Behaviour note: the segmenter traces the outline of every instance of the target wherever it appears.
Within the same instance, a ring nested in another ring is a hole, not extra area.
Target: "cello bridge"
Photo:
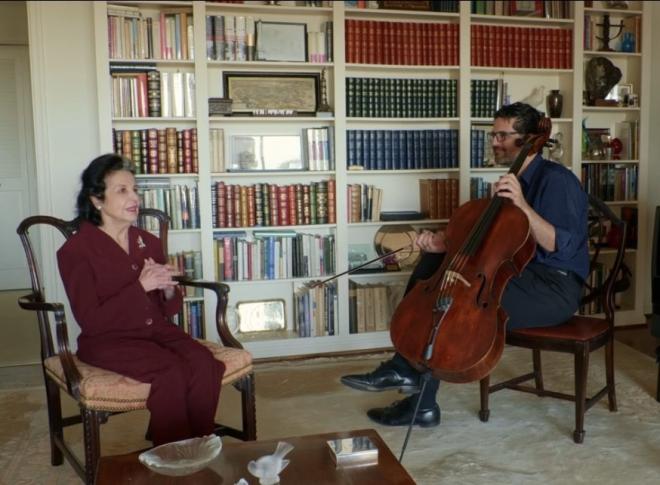
[[[464,284],[467,287],[471,287],[471,284],[459,273],[455,271],[451,270],[447,270],[445,273],[445,277],[447,280],[449,284],[454,284],[457,280]]]

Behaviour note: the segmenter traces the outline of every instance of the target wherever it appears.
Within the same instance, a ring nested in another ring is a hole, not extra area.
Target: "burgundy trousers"
[[[107,334],[92,339],[86,338],[80,340],[77,354],[81,360],[95,366],[113,371],[151,385],[147,406],[151,414],[150,431],[154,445],[211,434],[214,428],[214,422],[225,365],[214,358],[211,352],[173,324],[150,326],[138,335],[125,335],[114,336]]]

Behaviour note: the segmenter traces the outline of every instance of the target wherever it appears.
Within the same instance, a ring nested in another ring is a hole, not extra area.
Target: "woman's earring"
[[[101,206],[99,205],[95,207],[98,208],[96,209],[100,211],[101,210]]]

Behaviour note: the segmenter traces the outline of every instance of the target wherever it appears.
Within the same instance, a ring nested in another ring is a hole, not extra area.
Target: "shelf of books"
[[[647,67],[643,65],[644,54],[649,48],[648,39],[642,39],[642,32],[650,27],[643,17],[644,2],[585,2],[582,38],[585,94],[582,101],[582,117],[580,155],[581,162],[580,173],[586,190],[607,202],[611,209],[627,222],[626,254],[616,299],[622,321],[628,315],[638,320],[645,267],[645,228],[637,223],[644,219],[646,209],[639,182],[646,171],[646,143],[648,113],[644,103],[649,91]],[[617,81],[615,85],[605,96],[593,96],[597,80],[594,74],[598,68]]]
[[[545,155],[574,170],[589,191],[603,198],[633,226],[644,214],[644,197],[636,183],[646,172],[648,107],[641,101],[648,90],[648,73],[641,71],[648,39],[643,2],[627,2],[628,9],[614,9],[607,2],[479,2],[432,1],[421,11],[404,2],[329,1],[231,2],[95,2],[95,22],[101,149],[124,154],[133,161],[144,206],[164,208],[171,215],[170,260],[191,277],[222,280],[231,287],[227,317],[233,332],[258,358],[389,347],[388,321],[402,294],[418,254],[410,244],[416,232],[446,225],[455,207],[472,198],[489,196],[491,184],[507,169],[495,165],[487,140],[494,111],[504,103],[524,100],[546,112],[546,96],[559,91],[562,106],[552,114],[555,144]],[[622,323],[642,321],[639,262],[645,253],[643,228],[631,231],[626,260],[632,284],[620,295]],[[590,61],[606,58],[622,73],[621,80],[606,102],[593,103],[585,94]],[[179,321],[190,333],[216,339],[211,302],[198,294],[189,294]],[[406,249],[377,263],[367,262],[397,245]],[[610,22],[610,51],[602,51],[603,22]],[[358,266],[354,273],[319,286],[314,283]]]

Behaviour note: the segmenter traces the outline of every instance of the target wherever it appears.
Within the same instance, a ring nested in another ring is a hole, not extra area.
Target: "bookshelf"
[[[265,5],[261,2],[229,3],[203,2],[94,2],[101,151],[113,150],[112,130],[196,129],[197,167],[196,173],[147,174],[137,177],[146,184],[184,185],[198,188],[199,228],[171,231],[169,252],[198,251],[201,255],[201,276],[208,280],[218,277],[219,240],[247,236],[254,245],[241,244],[243,255],[251,251],[254,258],[272,244],[280,251],[295,253],[290,234],[310,234],[314,241],[331,241],[332,249],[320,249],[324,259],[323,269],[304,277],[284,264],[265,279],[227,282],[231,286],[229,320],[238,326],[236,304],[257,300],[283,300],[288,328],[236,335],[257,358],[390,347],[389,333],[382,329],[383,313],[365,314],[357,326],[358,310],[352,298],[361,286],[371,306],[394,305],[411,271],[405,264],[399,272],[363,272],[336,279],[333,335],[301,337],[295,323],[296,294],[307,282],[349,269],[349,262],[375,255],[373,240],[406,227],[434,229],[449,221],[445,218],[381,222],[362,218],[363,222],[348,222],[355,206],[348,187],[381,188],[380,211],[421,210],[420,181],[434,179],[457,188],[449,207],[468,201],[475,178],[487,183],[496,180],[505,169],[471,164],[472,129],[489,130],[488,110],[474,111],[469,94],[479,80],[502,100],[517,101],[534,95],[534,87],[544,90],[537,107],[545,112],[545,94],[556,88],[564,95],[562,116],[553,120],[553,132],[563,134],[563,154],[559,160],[579,176],[590,166],[634,167],[640,180],[648,171],[648,96],[650,85],[648,68],[650,33],[644,2],[631,2],[628,11],[609,9],[600,1],[585,9],[584,2],[575,2],[568,18],[542,18],[471,12],[470,2],[459,2],[459,12],[432,12],[358,8],[332,1],[321,6]],[[224,96],[223,74],[227,72],[276,76],[283,73],[318,74],[325,70],[332,116],[209,116],[208,98]],[[244,19],[247,26],[256,21],[306,23],[308,32],[323,32],[332,21],[332,45],[312,62],[260,61],[207,54],[207,18]],[[266,184],[282,187],[305,186],[326,192],[328,183],[335,185],[335,218],[292,222],[289,217],[264,228],[251,224],[218,228],[218,183],[246,188]],[[194,75],[193,106],[184,116],[148,117],[113,116],[109,66],[151,64],[161,71]],[[108,5],[120,5],[160,20],[161,12],[187,11],[188,38],[195,54],[183,59],[112,59],[108,47]],[[249,135],[292,136],[317,130],[333,130],[334,165],[314,171],[225,171],[234,161],[237,137]],[[596,107],[582,105],[586,61],[603,54],[623,71],[622,83],[631,83],[640,103],[636,106]],[[582,120],[586,117],[588,126],[615,129],[615,123],[639,120],[637,159],[591,160],[582,157]],[[640,17],[643,35],[638,52],[602,52],[584,47],[585,17],[608,13],[611,19]],[[639,224],[637,248],[628,249],[626,261],[635,276],[631,288],[623,295],[617,325],[643,322],[642,272],[636,270],[647,255],[645,225]],[[504,57],[485,45],[501,45],[528,31],[549,49],[558,38],[564,51],[544,59],[529,54],[529,62]],[[610,201],[615,211],[637,209],[639,221],[646,220],[645,195],[641,183],[634,198]],[[398,38],[429,45],[443,39],[446,50],[416,49],[408,55],[396,46]],[[408,145],[423,147],[417,162],[405,167],[393,149]],[[473,43],[484,41],[477,63]],[[222,152],[225,172],[211,153]],[[222,131],[222,148],[211,130]],[[447,102],[439,106],[428,101],[439,97]],[[381,35],[383,42],[371,42],[369,35]],[[356,91],[367,101],[356,106]],[[374,139],[374,154],[363,148]],[[401,93],[412,93],[410,99],[396,97]],[[207,338],[215,330],[206,324]],[[335,296],[326,294],[325,306]],[[391,284],[389,293],[378,288]],[[206,322],[212,321],[208,304]],[[262,239],[264,231],[277,231]]]

